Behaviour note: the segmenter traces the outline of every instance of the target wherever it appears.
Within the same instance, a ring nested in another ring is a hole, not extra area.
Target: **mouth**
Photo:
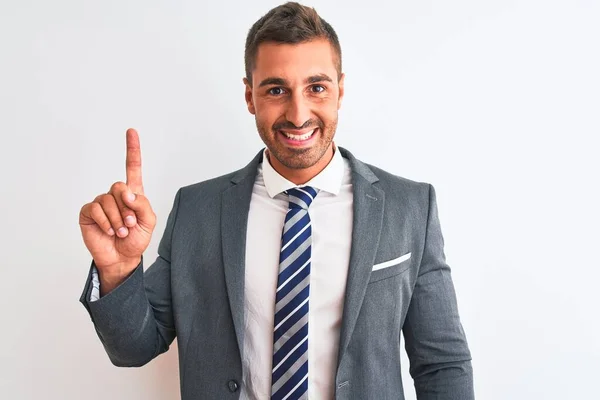
[[[319,128],[314,128],[307,131],[299,131],[279,130],[278,132],[285,143],[294,146],[300,146],[310,144],[314,138],[316,138],[316,134],[319,130]]]

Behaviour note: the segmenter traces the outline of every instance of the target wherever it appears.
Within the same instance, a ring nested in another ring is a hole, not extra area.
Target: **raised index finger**
[[[126,133],[127,152],[126,155],[126,183],[132,192],[143,194],[142,172],[141,167],[141,153],[139,137],[137,131],[134,129],[128,129]]]

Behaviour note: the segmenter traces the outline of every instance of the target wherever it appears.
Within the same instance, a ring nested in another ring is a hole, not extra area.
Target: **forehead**
[[[333,78],[337,75],[334,60],[334,52],[330,43],[325,39],[312,40],[313,41],[296,44],[285,44],[270,42],[260,44],[258,48],[253,76],[253,82],[256,83],[266,77],[280,77],[292,81],[305,79],[306,77],[321,74],[326,74]]]

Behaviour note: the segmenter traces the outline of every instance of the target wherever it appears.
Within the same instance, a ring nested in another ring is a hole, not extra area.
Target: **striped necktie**
[[[284,225],[281,246],[279,271],[275,303],[274,336],[271,397],[272,400],[308,399],[308,333],[309,287],[311,260],[311,222],[308,210],[318,191],[311,187],[306,186],[301,188],[294,188],[285,192],[289,197],[289,206]]]

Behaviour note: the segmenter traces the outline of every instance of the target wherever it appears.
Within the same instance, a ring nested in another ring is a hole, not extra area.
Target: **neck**
[[[308,182],[322,171],[329,164],[333,157],[334,153],[333,142],[318,162],[311,167],[299,169],[294,169],[287,167],[279,162],[275,157],[271,157],[268,150],[267,151],[268,160],[275,171],[288,180],[296,185],[302,185]]]

